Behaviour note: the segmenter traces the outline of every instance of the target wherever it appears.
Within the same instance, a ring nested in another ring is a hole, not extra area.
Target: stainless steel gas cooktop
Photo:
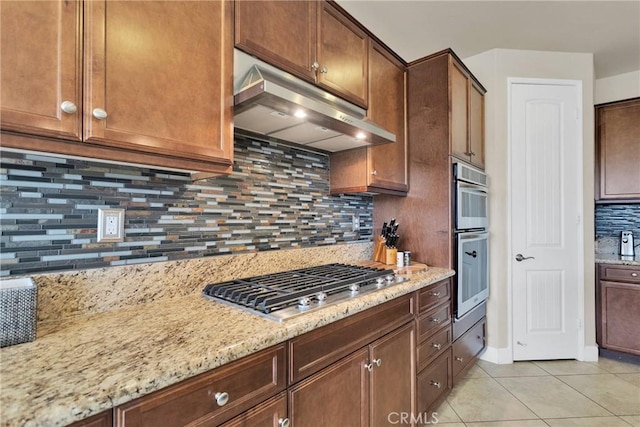
[[[364,295],[403,282],[408,279],[394,275],[393,270],[343,264],[330,264],[254,277],[206,285],[202,294],[207,298],[243,309],[268,318],[279,321],[342,301]]]

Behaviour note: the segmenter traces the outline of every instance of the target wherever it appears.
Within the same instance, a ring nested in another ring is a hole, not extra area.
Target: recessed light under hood
[[[251,60],[251,66],[240,82],[234,100],[234,127],[258,135],[263,135],[307,146],[332,152],[365,146],[395,142],[396,138],[394,134],[374,124],[365,117],[366,111],[328,93],[289,74],[273,68],[236,50],[236,61],[241,54],[241,61]]]

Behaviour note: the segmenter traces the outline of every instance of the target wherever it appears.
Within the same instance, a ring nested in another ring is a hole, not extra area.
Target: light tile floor
[[[508,365],[500,365],[479,361],[454,388],[447,399],[438,410],[438,425],[445,427],[627,427],[640,427],[640,366],[609,359],[600,358],[598,362],[558,361],[518,362]]]

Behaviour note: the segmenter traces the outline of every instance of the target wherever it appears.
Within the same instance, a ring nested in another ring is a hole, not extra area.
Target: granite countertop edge
[[[197,294],[39,326],[38,338],[33,342],[0,349],[0,410],[3,414],[1,425],[45,426],[61,426],[83,419],[223,365],[320,327],[435,283],[454,275],[454,270],[430,267],[425,272],[411,273],[409,281],[279,323],[208,300]]]
[[[636,255],[635,257],[623,257],[617,254],[599,254],[595,253],[595,263],[598,264],[624,265],[633,266],[640,266],[640,255]]]

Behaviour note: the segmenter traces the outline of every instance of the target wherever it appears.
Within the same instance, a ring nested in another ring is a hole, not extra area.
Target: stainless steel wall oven
[[[484,173],[461,162],[455,162],[453,166],[455,183],[454,207],[455,219],[455,248],[456,286],[454,290],[455,302],[455,316],[458,320],[471,310],[486,300],[489,296],[488,263],[489,249],[487,228],[488,224],[488,198],[487,177]]]

